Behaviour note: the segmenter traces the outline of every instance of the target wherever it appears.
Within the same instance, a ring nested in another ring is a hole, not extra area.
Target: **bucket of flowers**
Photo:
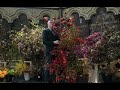
[[[0,68],[0,82],[5,82],[7,80],[5,79],[7,74],[8,74],[8,69],[6,68]]]
[[[24,61],[25,60],[19,60],[18,64],[17,62],[15,68],[15,73],[18,77],[24,75],[24,79],[27,81],[30,80],[30,66],[27,65]]]

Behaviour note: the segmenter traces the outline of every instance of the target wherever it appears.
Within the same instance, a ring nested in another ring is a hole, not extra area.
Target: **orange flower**
[[[4,74],[0,74],[0,78],[4,78],[6,76]]]
[[[8,69],[6,68],[4,68],[0,70],[0,78],[4,78],[8,73]]]

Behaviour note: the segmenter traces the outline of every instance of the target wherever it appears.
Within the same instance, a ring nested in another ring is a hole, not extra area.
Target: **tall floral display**
[[[105,67],[109,68],[108,70],[107,68],[107,72],[109,72],[109,74],[115,75],[114,74],[114,72],[110,72],[109,71],[112,71],[112,69],[110,69],[111,66],[110,67],[110,63],[114,61],[114,60],[118,60],[120,56],[120,52],[119,54],[120,48],[120,42],[119,44],[120,38],[120,33],[116,28],[114,25],[113,27],[109,27],[105,28],[103,32],[96,32],[85,38],[85,42],[81,50],[82,54],[84,58],[88,58],[90,64],[94,66],[95,71],[94,74],[96,78],[97,79],[93,79],[97,81],[91,81],[97,83],[99,82],[99,69],[102,68],[98,66],[102,64],[100,63],[107,63],[107,66]],[[94,77],[93,75],[92,73],[92,77]]]
[[[79,60],[80,56],[81,58],[81,53],[79,51],[80,46],[84,43],[84,40],[80,38],[80,31],[79,27],[76,26],[74,22],[74,17],[70,18],[63,18],[59,19],[62,21],[60,21],[61,23],[61,27],[59,27],[59,22],[56,22],[54,27],[57,32],[58,33],[59,33],[60,40],[60,44],[56,49],[51,52],[52,55],[55,55],[56,58],[54,59],[52,64],[49,65],[51,66],[49,66],[51,74],[55,73],[56,77],[56,82],[62,82],[62,81],[70,83],[75,83],[77,79],[78,74],[81,73],[81,62]]]
[[[20,30],[22,31],[15,32],[11,38],[12,38],[12,43],[18,48],[19,52],[19,53],[22,57],[23,58],[25,59],[23,60],[32,61],[33,65],[35,65],[37,67],[41,67],[41,59],[42,61],[44,57],[43,56],[43,51],[42,36],[42,32],[45,28],[41,26],[36,25],[36,24],[35,22],[31,22],[32,28],[33,29],[27,28],[29,27],[23,26],[25,27]]]

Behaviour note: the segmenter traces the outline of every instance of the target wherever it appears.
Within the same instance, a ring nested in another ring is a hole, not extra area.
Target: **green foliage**
[[[10,69],[8,73],[10,75],[15,75],[15,69]]]
[[[30,70],[29,71],[29,66],[27,66],[25,62],[23,61],[25,60],[20,60],[18,61],[20,62],[16,63],[15,70],[16,75],[22,76],[21,75],[25,72],[29,72]]]

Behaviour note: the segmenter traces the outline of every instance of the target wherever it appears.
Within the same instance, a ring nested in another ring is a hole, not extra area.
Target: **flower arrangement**
[[[80,51],[81,51],[82,56],[89,59],[89,62],[92,64],[96,63],[98,64],[102,62],[105,62],[109,64],[111,61],[119,59],[120,55],[119,50],[120,52],[120,42],[119,44],[120,38],[120,32],[118,31],[117,30],[115,27],[112,27],[108,28],[104,28],[106,29],[102,32],[97,32],[93,33],[89,36],[84,39],[85,41]]]
[[[19,76],[20,76],[25,72],[30,72],[30,67],[27,65],[26,64],[24,61],[25,60],[19,60],[18,64],[17,62],[15,68],[15,73],[15,74]],[[12,72],[11,70],[11,73],[13,73],[14,71]]]
[[[104,39],[101,32],[96,32],[87,37],[85,37],[85,41],[82,47],[81,48],[81,53],[84,58],[88,58],[90,63],[93,64],[91,63],[95,64],[93,63],[98,63],[103,62],[105,58],[102,56],[100,55],[104,55],[104,53],[101,49],[101,47],[104,43]]]
[[[38,26],[34,29],[30,30],[29,28],[25,27],[19,32],[17,32],[14,38],[14,41],[17,45],[21,53],[28,58],[32,55],[33,55],[34,52],[35,56],[37,54],[41,51],[39,50],[42,50],[42,44],[43,46],[41,39],[42,41],[41,33],[42,35],[42,30],[45,28],[39,28]]]
[[[79,47],[84,43],[84,40],[80,38],[80,32],[79,27],[75,26],[74,19],[74,17],[70,18],[64,18],[60,19],[61,21],[61,26],[62,26],[60,30],[59,24],[60,25],[58,22],[56,25],[56,22],[54,27],[57,27],[54,30],[56,31],[57,30],[58,35],[59,33],[60,41],[60,45],[55,49],[57,50],[54,50],[50,53],[56,57],[53,61],[53,63],[49,65],[50,70],[51,74],[55,73],[56,75],[56,82],[59,82],[64,80],[66,82],[71,83],[75,83],[79,72],[80,74],[82,71],[82,65],[80,61],[78,59],[80,58],[79,54],[75,53],[77,52],[77,48],[76,47],[80,48]]]
[[[23,26],[25,27],[21,29],[21,31],[16,32],[12,37],[12,43],[17,47],[19,51],[19,55],[21,55],[25,60],[29,61],[29,60],[33,62],[33,65],[35,65],[37,69],[38,66],[39,68],[38,63],[42,63],[38,61],[41,61],[43,58],[43,49],[42,36],[42,32],[45,28],[36,24],[35,22],[31,22],[32,28],[33,29],[31,29],[26,26]]]

